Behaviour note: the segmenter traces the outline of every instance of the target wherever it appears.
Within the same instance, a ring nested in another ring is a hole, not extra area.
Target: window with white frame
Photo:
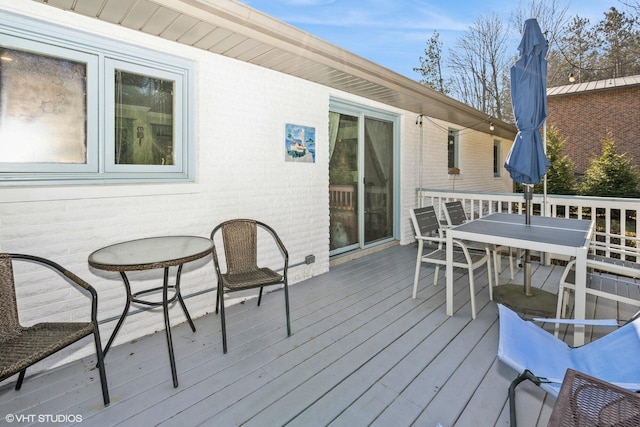
[[[448,164],[447,166],[450,174],[452,173],[456,174],[459,173],[458,168],[459,168],[458,151],[458,140],[459,134],[457,130],[449,129],[448,134],[447,152]]]
[[[192,181],[194,176],[193,143],[189,124],[192,99],[189,88],[194,65],[186,59],[26,19],[8,19],[0,12],[0,126],[0,184],[31,183],[63,183]]]
[[[500,141],[496,140],[494,140],[493,149],[493,173],[494,177],[500,177],[501,175],[501,145]]]

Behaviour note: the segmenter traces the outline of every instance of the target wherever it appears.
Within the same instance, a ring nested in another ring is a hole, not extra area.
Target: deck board
[[[434,267],[422,265],[418,297],[411,299],[416,246],[396,246],[332,267],[330,272],[291,286],[292,337],[286,336],[282,290],[265,294],[260,308],[253,297],[227,308],[228,354],[222,354],[219,316],[209,314],[195,320],[197,331],[193,333],[185,322],[172,328],[180,387],[172,386],[164,331],[112,348],[105,359],[112,403],[104,409],[94,356],[27,378],[21,391],[12,390],[14,378],[0,386],[0,414],[81,414],[84,426],[188,425],[305,426],[423,426],[508,426],[507,386],[517,374],[497,360],[498,318],[496,303],[490,302],[486,269],[476,272],[477,319],[472,322],[467,276],[463,270],[454,270],[454,317],[445,314],[444,268],[440,272],[438,286],[433,286]],[[545,427],[555,400],[530,383],[524,383],[517,388],[519,426]],[[533,284],[556,293],[562,266],[542,266],[532,263]],[[628,306],[592,299],[587,304],[589,315],[629,315],[636,311]],[[508,262],[502,261],[501,282],[510,281]],[[570,341],[572,332],[564,326],[561,335]],[[588,330],[590,339],[606,332]],[[522,283],[521,269],[512,282]],[[110,325],[102,325],[108,336]],[[163,316],[158,313],[159,329]]]

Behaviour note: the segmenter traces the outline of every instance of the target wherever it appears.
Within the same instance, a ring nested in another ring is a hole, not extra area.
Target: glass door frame
[[[358,210],[357,214],[358,232],[358,243],[330,251],[330,256],[336,255],[356,249],[364,249],[392,241],[397,240],[400,227],[399,211],[400,199],[400,140],[401,116],[390,112],[335,98],[330,98],[329,111],[351,116],[358,117],[358,181],[357,201]],[[369,243],[365,243],[365,193],[364,189],[366,176],[364,176],[365,162],[365,118],[376,119],[393,123],[393,196],[391,201],[393,214],[392,235],[388,238],[380,239]]]

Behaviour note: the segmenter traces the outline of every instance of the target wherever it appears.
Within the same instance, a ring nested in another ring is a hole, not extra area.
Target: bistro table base
[[[121,315],[119,320],[103,352],[103,357],[108,352],[128,313],[131,303],[141,304],[149,306],[162,306],[165,325],[165,331],[167,340],[169,356],[173,382],[174,387],[178,387],[177,371],[175,361],[168,308],[171,303],[178,300],[193,332],[197,331],[189,314],[180,292],[180,281],[182,266],[181,264],[177,269],[175,285],[169,285],[169,267],[164,268],[163,286],[145,290],[135,293],[131,293],[131,287],[128,278],[124,272],[120,272],[124,284],[127,292],[127,299],[124,310]],[[157,302],[145,300],[138,298],[143,295],[161,291],[163,295],[162,302]],[[171,297],[167,296],[170,289],[175,293]]]
[[[534,287],[531,288],[532,296],[525,295],[523,285],[515,284],[506,284],[497,286],[493,290],[493,300],[502,304],[519,314],[530,316],[537,316],[549,318],[555,317],[557,299],[557,295]]]

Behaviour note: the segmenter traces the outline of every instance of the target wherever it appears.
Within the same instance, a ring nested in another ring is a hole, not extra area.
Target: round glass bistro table
[[[125,307],[103,352],[105,356],[112,344],[128,313],[132,302],[149,306],[162,306],[164,317],[166,335],[174,387],[178,385],[168,309],[169,305],[177,300],[180,304],[193,332],[197,330],[188,312],[180,292],[180,280],[182,268],[185,263],[198,260],[212,253],[213,243],[209,238],[194,236],[162,236],[128,241],[111,245],[97,250],[89,255],[88,262],[91,267],[102,270],[119,272],[125,285],[127,296]],[[148,270],[153,269],[164,269],[163,286],[147,289],[133,293],[126,272]],[[146,295],[162,291],[162,301],[151,301],[141,298]],[[169,285],[169,269],[174,266],[178,267],[176,275],[175,284]]]

